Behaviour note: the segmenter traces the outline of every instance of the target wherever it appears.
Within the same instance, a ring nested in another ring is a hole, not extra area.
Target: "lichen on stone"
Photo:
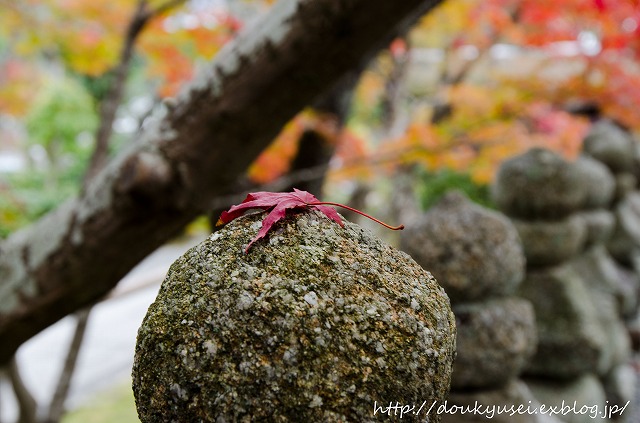
[[[178,259],[171,267],[155,302],[151,306],[139,331],[133,374],[133,382],[139,416],[142,422],[322,421],[327,422],[357,422],[378,421],[380,417],[373,414],[374,401],[413,404],[446,399],[455,349],[455,321],[446,295],[434,278],[407,255],[388,246],[357,225],[346,222],[344,229],[314,211],[291,215],[276,226],[267,239],[257,242],[246,255],[243,250],[259,229],[263,213],[245,216],[232,222]],[[424,421],[425,416],[405,416],[405,421]]]

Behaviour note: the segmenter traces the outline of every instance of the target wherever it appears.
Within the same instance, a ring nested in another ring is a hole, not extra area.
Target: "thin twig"
[[[21,377],[18,364],[15,356],[13,356],[8,365],[8,376],[11,382],[13,389],[19,408],[19,418],[18,423],[36,423],[37,408],[38,406],[36,401],[25,384]]]
[[[64,405],[68,396],[72,378],[76,367],[78,357],[84,338],[88,321],[92,308],[90,307],[79,311],[75,314],[76,318],[76,327],[68,350],[63,369],[62,369],[58,383],[50,405],[46,423],[58,423],[65,411]]]
[[[113,79],[110,84],[108,92],[101,104],[99,125],[96,135],[95,146],[83,181],[84,189],[90,180],[103,168],[107,161],[109,145],[113,130],[113,125],[118,107],[122,102],[126,80],[129,72],[134,51],[134,47],[138,37],[150,20],[185,2],[187,0],[172,0],[150,11],[146,0],[139,0],[136,10],[129,23],[118,63],[113,71]]]

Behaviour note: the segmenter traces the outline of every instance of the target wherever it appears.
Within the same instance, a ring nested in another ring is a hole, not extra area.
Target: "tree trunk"
[[[28,228],[14,234],[0,246],[0,363],[6,362],[23,342],[64,316],[100,299],[137,263],[161,244],[175,235],[196,216],[209,208],[214,198],[232,185],[252,161],[296,112],[330,89],[348,72],[359,66],[402,29],[443,0],[405,0],[401,2],[382,0],[282,0],[275,5],[267,16],[242,33],[221,51],[208,67],[175,99],[167,100],[132,145],[92,179],[80,197],[72,199]]]

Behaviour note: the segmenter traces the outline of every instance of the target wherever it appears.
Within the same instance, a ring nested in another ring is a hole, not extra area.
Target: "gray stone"
[[[587,284],[588,288],[597,295],[605,295],[618,297],[622,295],[619,284],[620,272],[619,274],[618,265],[613,259],[603,245],[597,245],[589,248],[572,260],[572,268],[578,273]]]
[[[602,378],[602,383],[605,391],[606,397],[610,404],[621,406],[633,401],[636,397],[637,370],[630,364],[620,364],[611,370],[606,376]]]
[[[529,271],[517,294],[533,302],[538,333],[538,342],[537,351],[525,370],[526,374],[551,378],[570,379],[595,370],[601,362],[606,347],[607,339],[598,320],[598,312],[593,302],[589,291],[584,282],[571,266],[566,265],[542,270]]]
[[[260,228],[264,212],[238,218],[183,255],[171,267],[139,330],[133,372],[133,389],[141,422],[306,421],[312,422],[373,421],[373,401],[399,401],[406,404],[446,399],[455,351],[455,320],[445,293],[432,276],[404,254],[388,246],[358,226],[345,221],[344,229],[318,212],[311,211],[289,215],[272,230],[267,239],[257,242],[246,255],[243,250]],[[406,421],[419,421],[417,416],[407,416]]]
[[[636,190],[637,186],[637,177],[633,174],[627,172],[624,172],[616,174],[615,179],[616,184],[615,195],[615,202],[621,201],[628,194]]]
[[[499,169],[492,187],[492,196],[499,209],[511,216],[527,219],[556,219],[564,217],[582,208],[587,197],[587,181],[582,179],[582,174],[574,164],[568,162],[554,152],[539,148],[533,148],[526,153],[503,162]]]
[[[601,209],[594,209],[577,212],[575,216],[577,216],[585,222],[586,232],[585,246],[589,246],[606,243],[611,238],[615,225],[615,218],[614,214],[607,210]]]
[[[626,326],[630,336],[632,344],[632,349],[637,353],[640,349],[640,311],[636,311],[636,315],[630,318],[626,321]]]
[[[527,379],[525,381],[534,395],[540,402],[548,407],[557,407],[560,411],[564,406],[567,413],[562,413],[557,416],[567,423],[591,423],[597,419],[600,421],[607,421],[600,418],[606,404],[605,393],[601,383],[593,374],[586,374],[578,378],[567,381],[558,381]],[[594,405],[598,407],[596,411]]]
[[[637,267],[634,266],[634,270],[629,269],[615,262],[618,277],[616,281],[618,289],[618,293],[617,298],[621,315],[625,320],[633,317],[640,304],[639,300],[640,290],[640,280],[638,276],[638,272]]]
[[[634,192],[629,194],[621,201],[617,204],[615,209],[616,223],[614,231],[607,245],[609,251],[615,259],[624,264],[631,264],[631,253],[636,249],[640,248],[640,192]]]
[[[525,221],[516,219],[512,220],[522,241],[528,266],[547,266],[561,263],[575,256],[583,249],[587,237],[586,220],[582,219],[576,214],[560,220],[544,221],[545,220]]]
[[[447,401],[446,407],[442,408],[442,423],[484,423],[488,422],[497,423],[563,423],[557,417],[539,412],[541,404],[534,396],[526,384],[517,379],[509,381],[505,386],[496,389],[479,391],[451,392]]]
[[[608,120],[601,120],[594,124],[585,138],[583,142],[583,151],[587,154],[604,163],[615,173],[623,171],[628,171],[632,169],[634,158],[634,141],[630,134],[619,126]]]
[[[536,344],[536,329],[533,308],[528,301],[513,296],[479,303],[462,304],[454,306],[457,330],[457,350],[452,379],[452,389],[489,388],[502,386],[519,374],[535,350]]]
[[[616,184],[614,176],[608,168],[602,163],[584,154],[579,156],[574,165],[581,178],[585,182],[586,188],[586,195],[583,207],[588,209],[597,208],[608,208],[613,200],[616,188]]]
[[[592,301],[597,311],[596,317],[607,340],[603,349],[598,366],[595,370],[598,374],[603,375],[607,373],[616,366],[629,361],[631,353],[631,345],[629,336],[621,318],[620,304],[618,299],[621,294],[617,280],[618,272],[615,263],[602,245],[588,250],[571,264],[575,270],[585,282],[591,296]]]
[[[454,303],[478,300],[490,296],[506,295],[512,292],[522,280],[524,272],[524,257],[521,244],[517,232],[509,220],[501,214],[474,204],[460,193],[454,192],[446,195],[434,206],[402,234],[401,248],[412,256],[423,267],[430,270],[444,288]]]

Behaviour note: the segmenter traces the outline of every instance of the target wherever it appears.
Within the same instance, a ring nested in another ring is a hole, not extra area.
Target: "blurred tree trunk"
[[[317,176],[304,181],[291,184],[285,191],[291,191],[294,187],[312,193],[318,198],[322,198],[322,188],[330,160],[334,153],[349,112],[354,89],[361,72],[361,68],[350,73],[338,84],[315,102],[312,109],[325,116],[322,118],[332,120],[333,132],[328,136],[332,139],[326,139],[326,135],[316,130],[311,129],[304,132],[301,137],[297,154],[292,163],[291,172],[301,171],[307,169],[324,169],[324,171],[317,172]]]
[[[443,0],[390,2],[386,0],[289,0],[276,3],[269,14],[224,48],[203,72],[175,99],[167,100],[131,146],[92,178],[80,197],[72,199],[29,227],[14,234],[0,246],[0,363],[6,363],[20,344],[59,319],[103,297],[140,260],[175,235],[196,216],[211,208],[212,201],[231,186],[292,116],[332,87],[348,73],[358,68],[398,33]]]

